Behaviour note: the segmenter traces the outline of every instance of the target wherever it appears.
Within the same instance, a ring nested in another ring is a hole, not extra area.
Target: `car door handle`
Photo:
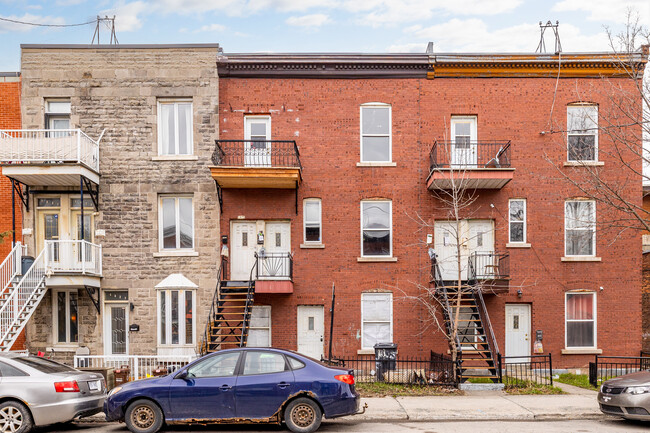
[[[284,382],[282,382],[278,384],[278,387],[282,389],[286,388],[286,387],[290,386],[290,383]]]
[[[222,385],[220,388],[220,390],[225,391],[227,391],[231,389],[232,387],[228,385]]]

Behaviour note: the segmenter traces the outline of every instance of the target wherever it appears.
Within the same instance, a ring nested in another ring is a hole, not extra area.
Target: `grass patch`
[[[358,382],[354,385],[356,389],[362,397],[384,397],[389,396],[393,397],[404,396],[431,396],[454,395],[462,395],[462,392],[455,388],[451,387],[429,386],[411,385],[395,384],[379,382],[366,383]]]
[[[466,380],[466,382],[476,384],[489,384],[494,383],[492,379],[486,378],[470,378]]]
[[[504,391],[509,394],[514,395],[553,395],[566,394],[563,390],[558,387],[542,384],[536,382],[524,380],[520,380],[508,377],[503,378],[505,385]]]
[[[596,391],[599,389],[593,386],[589,383],[588,376],[583,374],[579,375],[574,374],[570,373],[559,374],[559,378],[553,379],[556,381],[562,383],[567,384],[586,389]]]

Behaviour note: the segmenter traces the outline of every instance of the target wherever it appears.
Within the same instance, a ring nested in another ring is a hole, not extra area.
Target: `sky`
[[[606,27],[616,33],[624,29],[628,10],[634,11],[643,25],[650,27],[650,0],[46,0],[0,0],[0,18],[43,24],[77,24],[94,20],[96,16],[115,15],[116,33],[120,44],[220,43],[225,53],[248,52],[352,52],[375,53],[398,52],[425,52],[428,41],[434,42],[434,52],[535,52],[540,40],[539,22],[559,21],[559,32],[563,52],[609,51]],[[0,72],[20,71],[20,44],[90,44],[96,24],[73,27],[35,27],[0,20]],[[108,42],[109,30],[103,25],[100,30],[100,42]],[[549,29],[546,40],[547,51],[553,51],[554,39]]]

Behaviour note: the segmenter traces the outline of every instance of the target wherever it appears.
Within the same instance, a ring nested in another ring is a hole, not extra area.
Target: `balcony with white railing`
[[[32,130],[0,130],[0,164],[3,168],[3,174],[27,185],[50,186],[78,186],[80,174],[96,184],[99,182],[99,143],[101,136],[95,141],[79,129],[47,130]]]
[[[46,281],[46,286],[58,286],[63,285],[78,286],[80,285],[99,286],[99,279],[102,275],[102,246],[83,240],[45,240],[44,259],[45,267],[48,277]]]

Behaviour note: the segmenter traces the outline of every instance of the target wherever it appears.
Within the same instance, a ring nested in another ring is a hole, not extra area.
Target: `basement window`
[[[596,298],[595,293],[565,293],[565,314],[566,348],[596,348]]]
[[[247,347],[271,347],[271,306],[253,306],[252,309],[249,333],[247,341]]]
[[[55,290],[52,292],[53,300],[53,308],[54,330],[55,342],[58,344],[78,344],[78,294],[77,290]]]
[[[362,349],[373,349],[375,344],[380,343],[391,343],[393,338],[393,316],[392,293],[362,293],[361,298],[361,313],[362,321],[361,326],[362,342],[361,340]]]

